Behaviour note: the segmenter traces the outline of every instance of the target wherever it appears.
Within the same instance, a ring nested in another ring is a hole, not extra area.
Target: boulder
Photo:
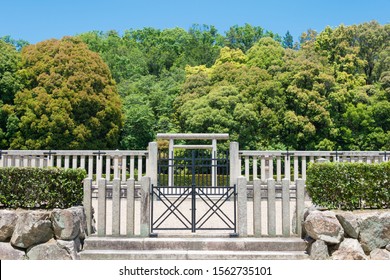
[[[31,260],[70,260],[72,259],[68,252],[64,249],[60,247],[54,239],[52,239],[48,241],[48,242],[31,247],[27,252],[27,258]]]
[[[343,228],[346,235],[350,236],[349,237],[357,239],[359,237],[360,229],[360,218],[352,213],[353,212],[340,212],[342,213],[337,213],[336,216]]]
[[[15,211],[5,210],[0,210],[0,242],[9,241],[12,236],[13,233],[15,228],[17,219],[18,217]]]
[[[370,259],[373,260],[390,260],[390,252],[385,249],[380,249],[376,248],[370,252]]]
[[[329,258],[328,246],[327,245],[324,241],[320,240],[318,240],[311,244],[309,255],[310,255],[310,259],[315,260],[325,260]]]
[[[390,243],[390,212],[385,212],[381,213],[372,213],[361,216],[362,220],[360,226],[360,235],[359,239],[366,254],[370,254],[371,251],[377,248],[382,248]]]
[[[21,260],[25,259],[25,252],[21,250],[19,250],[15,248],[8,242],[0,242],[0,260]]]
[[[78,253],[79,252],[81,251],[81,245],[80,240],[79,238],[75,238],[77,239],[71,241],[61,240],[57,240],[58,246],[61,248],[66,250],[73,260],[77,260],[81,258],[80,257]]]
[[[80,221],[80,231],[78,237],[82,239],[85,239],[88,234],[87,223],[87,221],[84,207],[80,206],[78,206],[70,208],[71,211],[75,211],[76,215],[79,217]]]
[[[322,240],[330,244],[336,244],[340,243],[344,236],[344,231],[341,225],[333,212],[329,211],[319,212],[321,211],[312,211],[307,217],[304,223],[304,227],[308,235],[313,238],[317,240]]]
[[[11,245],[21,248],[28,248],[34,245],[47,242],[49,240],[53,237],[53,232],[51,226],[50,216],[50,212],[46,211],[27,211],[19,214],[19,217],[16,224],[15,229],[11,238]]]
[[[386,249],[386,250],[390,251],[390,243],[385,247]]]
[[[70,208],[68,209],[55,209],[52,211],[51,218],[53,226],[54,234],[57,239],[68,240],[73,240],[79,235],[80,231],[81,220],[77,210]]]
[[[340,244],[338,248],[339,249],[334,252],[333,251],[332,258],[334,260],[366,260],[367,258],[360,244],[357,239],[347,238],[345,238]]]

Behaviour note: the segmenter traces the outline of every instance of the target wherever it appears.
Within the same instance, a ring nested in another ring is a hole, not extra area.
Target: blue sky
[[[167,28],[180,27],[187,30],[193,23],[214,25],[222,35],[231,26],[249,24],[262,27],[283,36],[288,29],[296,41],[300,34],[310,28],[321,31],[327,26],[335,27],[341,24],[350,25],[375,20],[382,24],[390,23],[390,0],[337,0],[318,1],[314,0],[271,0],[267,1],[259,0],[194,0],[190,1],[168,0],[163,1],[149,0],[112,0],[108,1],[94,0],[67,0],[63,1],[47,0],[1,0],[0,5],[0,36],[9,35],[16,39],[23,39],[33,43],[52,38],[60,38],[66,35],[74,35],[93,30],[107,31],[116,30],[121,33],[128,29],[137,29],[145,27],[152,27],[162,29]]]

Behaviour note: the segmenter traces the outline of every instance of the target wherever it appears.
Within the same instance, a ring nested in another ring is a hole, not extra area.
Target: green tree
[[[288,30],[283,38],[282,45],[284,48],[288,48],[292,49],[294,46],[293,36],[291,35],[289,31]]]
[[[18,121],[15,117],[9,105],[13,105],[15,93],[22,88],[22,85],[17,74],[18,69],[21,58],[15,47],[0,39],[0,149],[5,149],[9,147],[9,140],[16,131],[14,130],[15,125]]]
[[[263,27],[257,26],[253,26],[247,23],[243,26],[233,25],[226,33],[225,40],[225,46],[226,46],[232,49],[236,49],[238,48],[245,52],[251,48],[256,42],[265,36]]]
[[[119,143],[119,137],[122,124],[121,103],[108,67],[96,53],[91,52],[80,39],[66,37],[61,40],[49,40],[23,48],[20,75],[25,88],[16,93],[13,109],[16,117],[20,120],[18,131],[13,138],[10,147],[16,149],[94,149],[117,148]]]

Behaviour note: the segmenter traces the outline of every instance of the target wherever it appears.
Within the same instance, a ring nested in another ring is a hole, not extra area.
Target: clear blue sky
[[[194,0],[190,1],[178,0],[111,0],[107,1],[97,0],[1,0],[0,5],[0,36],[10,35],[15,39],[23,39],[33,43],[52,38],[60,38],[66,35],[74,35],[93,30],[105,31],[116,30],[121,33],[128,29],[137,29],[145,27],[152,27],[160,29],[178,27],[188,30],[193,23],[214,25],[222,35],[230,26],[248,23],[274,32],[283,36],[288,29],[297,41],[300,34],[310,28],[320,32],[328,25],[334,27],[341,24],[350,25],[375,20],[382,24],[390,23],[390,0],[325,0],[321,1],[313,0],[214,0]]]

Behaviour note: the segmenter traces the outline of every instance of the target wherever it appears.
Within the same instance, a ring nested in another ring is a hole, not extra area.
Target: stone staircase
[[[239,238],[217,237],[169,237],[147,238],[105,237],[96,237],[92,236],[85,240],[84,249],[81,253],[81,260],[190,260],[304,260],[309,258],[305,252],[306,244],[302,239],[296,238]]]

